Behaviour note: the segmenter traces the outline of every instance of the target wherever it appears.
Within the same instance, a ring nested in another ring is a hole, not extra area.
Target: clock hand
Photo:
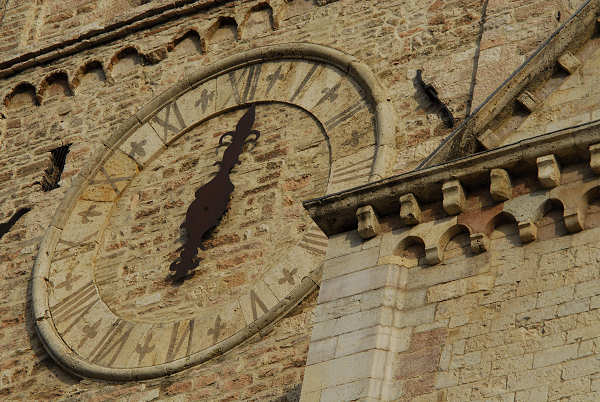
[[[229,175],[234,166],[239,162],[239,156],[243,150],[244,145],[248,142],[256,142],[260,136],[260,132],[251,129],[255,119],[255,104],[253,104],[239,121],[234,132],[225,133],[220,139],[219,146],[224,146],[223,141],[226,137],[231,137],[231,143],[227,145],[219,170],[216,176],[203,186],[196,190],[194,199],[188,208],[185,219],[181,227],[185,230],[186,240],[180,249],[180,257],[170,265],[170,271],[174,272],[171,277],[175,282],[180,282],[188,278],[192,272],[199,264],[197,254],[202,242],[207,234],[216,227],[227,210],[231,193],[233,192],[234,186],[230,179]],[[248,140],[251,135],[254,139]]]

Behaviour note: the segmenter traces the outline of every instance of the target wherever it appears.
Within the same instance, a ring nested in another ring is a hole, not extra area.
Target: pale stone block
[[[310,343],[309,348],[306,365],[311,365],[325,361],[331,360],[335,357],[335,353],[338,342],[338,337],[334,337],[316,341]]]
[[[405,225],[414,225],[418,224],[422,222],[422,212],[419,203],[414,194],[410,193],[400,197],[400,216],[401,222]]]
[[[546,402],[548,397],[548,385],[538,387],[524,390],[516,392],[515,397],[515,402]]]
[[[376,326],[376,325],[391,326],[394,318],[394,314],[392,309],[387,307],[381,307],[373,310],[363,311],[345,316],[332,320],[320,322],[314,325],[310,342],[335,336],[365,328]]]
[[[463,355],[457,355],[453,356],[450,366],[450,369],[458,369],[467,367],[471,367],[477,365],[481,362],[481,357],[482,351],[476,351],[474,352],[466,353]]]
[[[372,349],[389,350],[390,346],[392,329],[388,327],[375,326],[377,327],[366,328],[350,333],[340,335],[335,352],[335,356],[336,358]]]
[[[318,390],[322,390],[340,385],[362,380],[369,378],[374,379],[381,379],[385,374],[385,358],[388,352],[376,350],[371,350],[312,365],[306,367],[305,372],[305,378],[303,382],[303,391],[310,392]]]
[[[321,402],[331,402],[354,401],[359,400],[364,401],[368,400],[379,401],[378,397],[381,393],[383,382],[375,379],[363,379],[350,383],[340,385],[322,390],[321,398]]]
[[[326,261],[323,266],[323,280],[329,279],[365,269],[376,265],[379,257],[379,248],[369,248],[369,249],[338,257]]]
[[[369,268],[346,275],[322,281],[318,299],[319,303],[323,303],[383,287],[397,287],[400,276],[399,268],[394,265],[386,265]]]
[[[443,372],[439,372],[436,376],[434,386],[437,389],[441,389],[450,387],[458,385],[458,372],[454,371],[447,371]]]
[[[490,192],[491,196],[495,201],[500,202],[505,201],[512,198],[512,190],[513,192],[510,176],[506,170],[502,169],[492,169],[490,173]]]
[[[600,296],[595,296],[590,299],[590,309],[595,309],[600,308]]]
[[[463,260],[451,264],[427,268],[416,268],[409,270],[409,278],[406,286],[410,289],[429,287],[437,284],[444,283],[471,276],[477,273],[483,267],[479,267],[470,260]]]
[[[517,102],[523,106],[527,111],[531,113],[536,110],[539,104],[540,104],[540,100],[532,93],[528,91],[524,91],[524,92],[520,94],[517,98]]]
[[[351,296],[317,305],[312,314],[312,321],[315,323],[339,318],[348,315],[357,313],[363,311],[372,310],[383,306],[390,307],[394,307],[396,303],[396,299],[397,289],[391,288],[383,288]]]
[[[394,326],[398,328],[402,328],[420,325],[433,322],[435,313],[436,304],[432,304],[423,307],[410,310],[402,311],[396,311],[394,314]]]
[[[538,179],[543,187],[547,188],[551,188],[556,187],[560,185],[561,177],[561,171],[557,160],[555,155],[551,154],[536,158],[536,162],[538,169]]]
[[[466,199],[464,190],[459,180],[455,180],[444,183],[442,187],[443,199],[443,207],[446,213],[450,215],[456,215],[460,213],[464,210]]]
[[[495,132],[490,129],[486,129],[484,133],[480,135],[477,139],[483,146],[484,148],[488,150],[496,147],[502,142],[502,138],[499,137]]]
[[[569,286],[543,292],[538,296],[537,308],[545,307],[555,305],[567,302],[573,299],[574,291],[574,286]]]
[[[406,310],[418,307],[423,307],[426,303],[426,299],[427,289],[419,289],[403,291],[399,293],[396,302],[396,307],[401,310]]]
[[[361,251],[364,243],[363,239],[360,236],[357,231],[350,231],[329,237],[326,258],[331,259],[345,255]]]
[[[594,173],[596,174],[600,174],[600,143],[592,145],[589,147],[590,157],[590,166]]]
[[[571,52],[567,51],[557,59],[559,65],[570,74],[574,74],[581,65],[581,61],[574,55]]]
[[[563,217],[565,226],[569,233],[576,233],[582,231],[584,228],[584,223],[583,214],[578,210],[566,210]]]
[[[378,218],[372,206],[368,205],[358,209],[356,212],[356,215],[358,223],[358,232],[362,239],[369,239],[374,237],[378,235],[381,230]]]
[[[509,390],[524,390],[538,387],[542,384],[547,384],[561,381],[561,366],[550,366],[541,368],[515,372],[508,374],[508,378],[507,385]]]
[[[570,361],[565,363],[563,367],[562,374],[562,379],[565,380],[586,376],[600,372],[600,361],[596,355],[591,356]]]
[[[588,299],[580,299],[569,302],[565,303],[559,306],[558,311],[558,316],[561,317],[573,314],[577,314],[589,310],[590,300]]]
[[[567,343],[572,343],[574,342],[596,338],[600,333],[600,323],[593,323],[591,325],[570,330],[567,333]]]
[[[441,320],[437,320],[430,323],[425,323],[414,327],[413,329],[413,333],[427,332],[440,328],[447,328],[449,324],[449,319],[445,319]]]
[[[538,368],[557,364],[569,360],[577,358],[578,344],[569,344],[567,345],[541,351],[534,354],[533,368]]]
[[[391,341],[390,345],[390,349],[395,352],[402,352],[408,350],[412,333],[412,328],[406,328],[400,329],[396,328],[392,328]]]
[[[577,357],[583,357],[591,355],[594,353],[594,340],[588,340],[580,343],[579,346],[578,350]]]
[[[299,402],[320,402],[321,400],[321,390],[314,391],[310,392],[308,392],[303,389],[302,390]],[[305,380],[303,381],[307,381],[306,378],[307,378],[307,374],[305,374]]]

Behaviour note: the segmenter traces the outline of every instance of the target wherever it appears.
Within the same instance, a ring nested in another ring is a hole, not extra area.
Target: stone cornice
[[[356,229],[357,223],[356,212],[360,207],[371,205],[379,216],[398,215],[400,208],[400,197],[412,193],[421,203],[442,202],[442,185],[450,181],[458,180],[466,189],[490,185],[490,170],[495,169],[504,169],[514,175],[534,174],[537,169],[537,159],[547,155],[554,155],[564,165],[589,160],[590,156],[589,147],[600,142],[600,119],[593,122],[527,139],[520,142],[428,168],[392,177],[334,194],[304,202],[304,206],[318,225],[328,236]]]
[[[35,66],[51,62],[77,53],[87,49],[120,39],[134,32],[142,30],[173,19],[232,2],[232,0],[175,0],[156,5],[150,5],[136,9],[134,13],[129,13],[118,17],[113,21],[103,26],[92,26],[87,30],[67,39],[23,53],[12,58],[0,62],[0,78],[8,77]]]

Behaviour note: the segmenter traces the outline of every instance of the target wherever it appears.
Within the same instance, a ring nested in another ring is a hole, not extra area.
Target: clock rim
[[[283,59],[295,59],[319,62],[337,67],[352,78],[363,90],[374,106],[375,124],[375,150],[369,182],[375,181],[385,176],[387,164],[387,155],[392,147],[395,124],[390,100],[368,67],[352,56],[325,46],[307,43],[290,43],[262,47],[239,53],[184,77],[181,81],[168,89],[149,102],[127,120],[121,126],[90,159],[90,163],[77,174],[56,211],[40,245],[32,273],[32,311],[36,330],[46,351],[62,368],[79,377],[119,381],[150,379],[172,374],[202,363],[230,350],[276,323],[318,287],[321,280],[321,266],[312,271],[290,293],[267,312],[231,336],[205,349],[172,361],[151,366],[131,368],[111,368],[89,362],[69,348],[57,331],[51,316],[47,288],[47,281],[53,255],[63,229],[75,205],[92,178],[125,140],[169,103],[189,91],[218,76],[247,65]]]

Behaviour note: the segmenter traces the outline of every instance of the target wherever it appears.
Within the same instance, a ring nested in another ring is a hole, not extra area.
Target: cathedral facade
[[[100,0],[0,0],[0,295],[0,400],[404,401],[594,401],[600,399],[600,177],[600,97],[595,85],[600,49],[598,0]]]

